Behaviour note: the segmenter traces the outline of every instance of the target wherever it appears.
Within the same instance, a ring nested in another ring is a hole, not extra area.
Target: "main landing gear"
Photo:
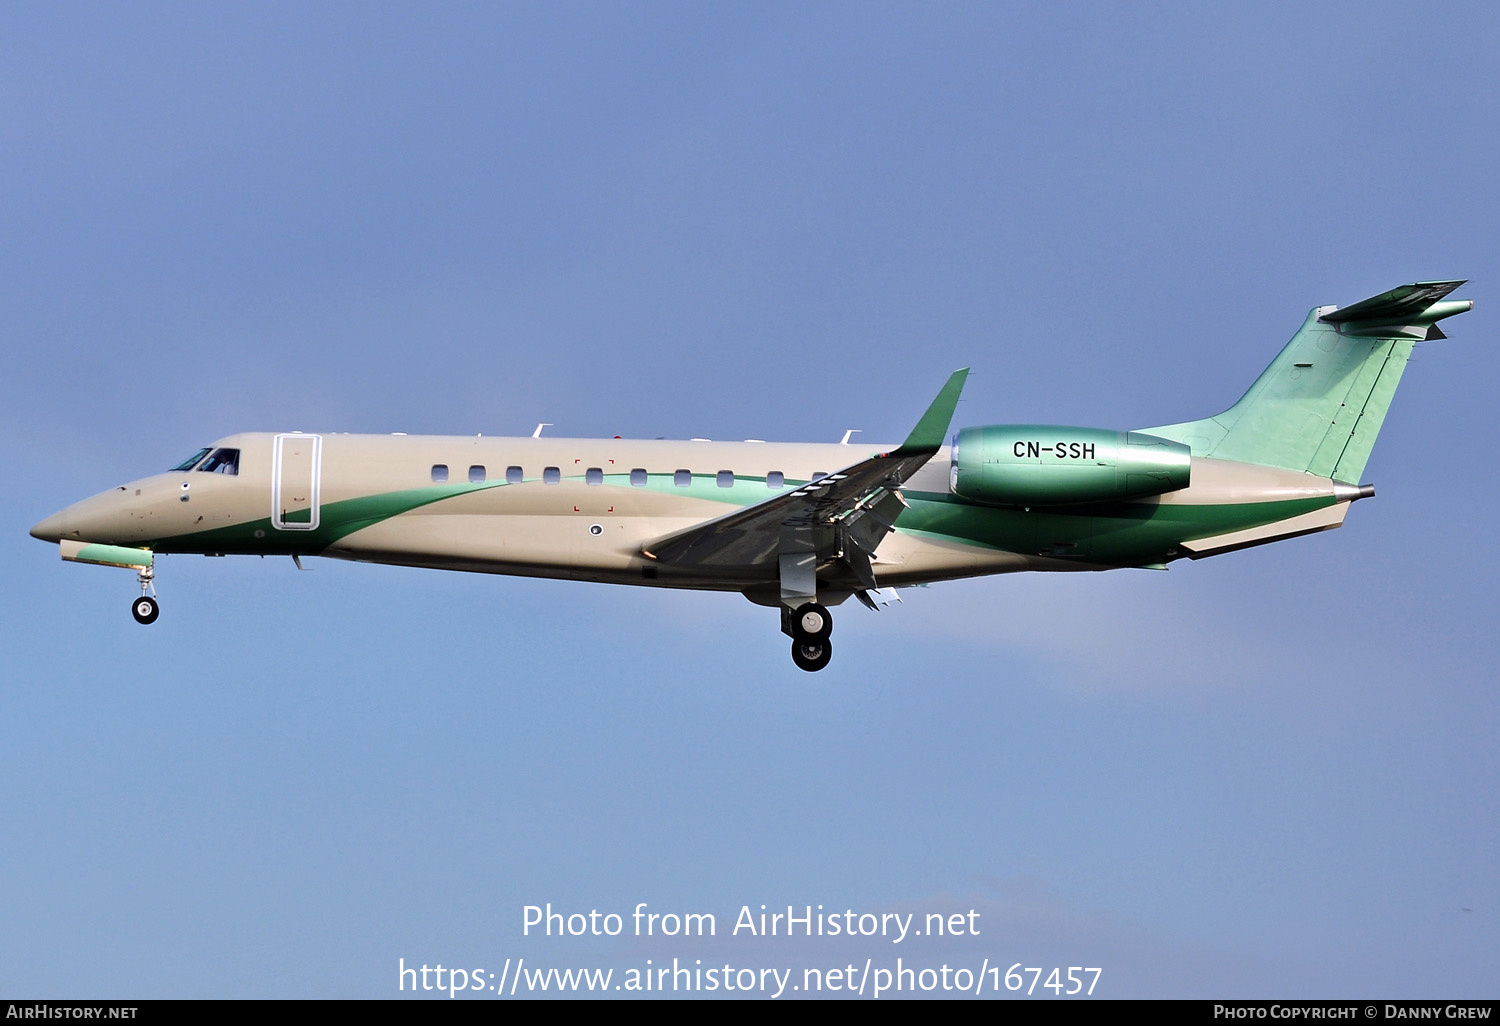
[[[142,595],[132,603],[132,615],[137,622],[144,625],[152,623],[159,617],[159,604],[155,596],[154,581],[154,572],[150,566],[138,570],[138,581],[141,586]]]
[[[792,637],[792,658],[795,665],[804,671],[813,672],[823,669],[831,662],[832,648],[830,638],[833,626],[832,617],[828,609],[816,602],[809,602],[792,611],[783,606],[783,631]]]

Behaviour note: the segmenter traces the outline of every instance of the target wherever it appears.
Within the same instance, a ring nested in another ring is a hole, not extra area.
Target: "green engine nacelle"
[[[994,425],[961,429],[952,449],[951,490],[957,495],[972,502],[1009,506],[1054,506],[1140,498],[1188,487],[1192,460],[1188,445],[1138,432],[1123,432],[1074,427],[1039,425]]]

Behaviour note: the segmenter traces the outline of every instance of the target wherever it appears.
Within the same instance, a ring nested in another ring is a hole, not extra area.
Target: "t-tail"
[[[1211,457],[1300,471],[1339,482],[1358,483],[1415,343],[1446,337],[1436,322],[1471,309],[1473,301],[1445,299],[1465,281],[1410,283],[1345,308],[1326,306],[1312,310],[1301,328],[1238,402],[1221,414],[1207,419],[1147,429],[1147,433],[1188,444],[1194,457]]]

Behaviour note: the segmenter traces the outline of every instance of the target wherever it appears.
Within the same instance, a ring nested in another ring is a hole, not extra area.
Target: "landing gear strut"
[[[138,570],[138,581],[141,586],[141,596],[132,602],[132,614],[135,620],[143,625],[152,623],[159,617],[159,603],[155,597],[154,580],[154,570],[150,567],[145,567]]]
[[[795,665],[802,670],[810,672],[821,670],[830,663],[832,652],[830,637],[833,627],[832,617],[827,608],[815,602],[809,602],[793,610],[783,607],[783,631],[792,637],[792,658]]]

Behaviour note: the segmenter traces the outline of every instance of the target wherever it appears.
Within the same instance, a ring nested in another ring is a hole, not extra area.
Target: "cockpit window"
[[[199,450],[192,456],[170,469],[168,473],[185,472],[191,470],[201,459],[212,450],[206,447]]]
[[[212,455],[197,469],[201,472],[209,472],[230,475],[237,475],[240,449],[221,448],[214,451]]]

